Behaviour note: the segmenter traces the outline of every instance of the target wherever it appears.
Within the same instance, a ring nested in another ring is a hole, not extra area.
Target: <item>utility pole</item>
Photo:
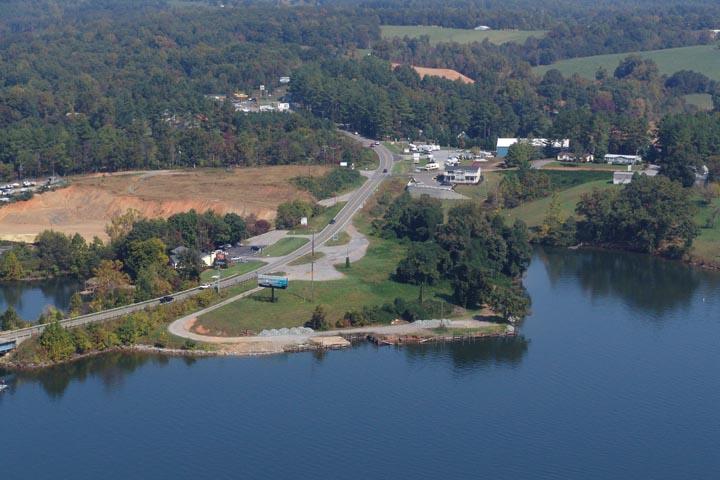
[[[314,266],[315,244],[315,233],[314,231],[312,235],[311,254],[311,302],[314,302]]]

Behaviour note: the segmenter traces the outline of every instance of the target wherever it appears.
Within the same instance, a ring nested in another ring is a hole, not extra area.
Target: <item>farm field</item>
[[[714,44],[658,50],[602,55],[563,60],[550,65],[546,65],[535,67],[534,71],[541,76],[550,69],[556,69],[567,76],[577,73],[581,76],[590,79],[594,79],[596,71],[601,67],[605,68],[611,74],[623,59],[632,54],[637,54],[645,58],[649,58],[656,62],[661,73],[669,75],[681,70],[693,70],[704,74],[712,79],[720,80],[720,52]]]
[[[545,36],[546,32],[542,30],[532,31],[510,30],[497,30],[479,31],[467,29],[459,29],[434,26],[411,26],[385,25],[381,27],[381,34],[383,38],[404,37],[417,38],[423,35],[427,35],[430,39],[431,44],[446,42],[468,43],[475,42],[481,42],[487,39],[492,43],[499,44],[511,42],[520,43],[524,43],[526,39],[532,36],[539,38]]]
[[[158,218],[193,209],[200,211],[213,210],[219,213],[234,212],[243,215],[255,214],[260,218],[274,220],[277,204],[294,199],[312,200],[312,196],[292,185],[290,178],[300,175],[322,175],[330,168],[321,166],[294,166],[267,166],[259,168],[172,170],[89,175],[69,178],[71,184],[65,188],[35,196],[29,201],[19,202],[0,208],[0,240],[31,241],[43,230],[50,229],[70,234],[79,233],[89,241],[95,236],[106,238],[104,227],[114,215],[121,214],[130,208],[138,209],[146,218]]]

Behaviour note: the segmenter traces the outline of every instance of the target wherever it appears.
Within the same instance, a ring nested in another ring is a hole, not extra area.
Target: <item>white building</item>
[[[443,179],[444,181],[451,184],[478,184],[481,178],[481,168],[478,166],[454,166],[452,167],[447,167]]]
[[[608,164],[613,164],[632,165],[637,164],[642,162],[642,157],[638,155],[626,155],[610,154],[606,154],[604,157],[605,162]]]
[[[631,184],[633,176],[635,172],[629,171],[614,171],[613,174],[613,184],[618,185]]]
[[[622,185],[631,183],[635,173],[651,177],[658,175],[660,167],[656,165],[649,165],[645,170],[638,172],[633,172],[632,167],[628,165],[628,171],[617,171],[613,172],[613,185]]]

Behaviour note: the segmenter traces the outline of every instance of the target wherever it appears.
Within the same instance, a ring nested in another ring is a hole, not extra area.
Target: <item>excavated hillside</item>
[[[218,169],[206,169],[175,171],[130,172],[111,174],[102,174],[70,178],[70,186],[54,191],[36,195],[29,201],[11,204],[0,208],[0,239],[31,242],[42,230],[52,229],[66,233],[79,233],[88,240],[95,236],[106,238],[104,229],[110,218],[131,208],[138,209],[146,218],[156,218],[190,210],[203,211],[211,209],[219,213],[233,212],[244,216],[254,214],[263,219],[272,220],[280,203],[294,199],[313,199],[309,194],[294,187],[289,180],[298,175],[323,175],[327,167],[313,166],[267,166],[258,168]]]

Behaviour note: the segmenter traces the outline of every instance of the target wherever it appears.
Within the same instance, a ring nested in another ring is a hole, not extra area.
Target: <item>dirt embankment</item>
[[[176,171],[133,172],[102,175],[93,175],[71,178],[67,188],[34,196],[30,201],[16,203],[0,208],[0,240],[32,241],[39,232],[49,229],[71,234],[77,232],[89,240],[94,236],[105,238],[104,228],[112,216],[123,213],[130,208],[135,208],[148,218],[164,217],[193,209],[200,211],[211,209],[219,213],[233,212],[243,215],[254,214],[261,218],[273,220],[277,204],[298,198],[311,200],[310,195],[294,187],[289,180],[298,175],[319,175],[325,172],[325,167],[289,166],[270,166],[266,167],[227,170],[220,169],[207,169]]]
[[[418,74],[421,78],[427,76],[436,76],[454,81],[459,79],[464,83],[473,84],[476,82],[472,79],[453,69],[441,68],[436,68],[417,66],[411,66]],[[392,65],[394,69],[402,64],[394,63]]]

